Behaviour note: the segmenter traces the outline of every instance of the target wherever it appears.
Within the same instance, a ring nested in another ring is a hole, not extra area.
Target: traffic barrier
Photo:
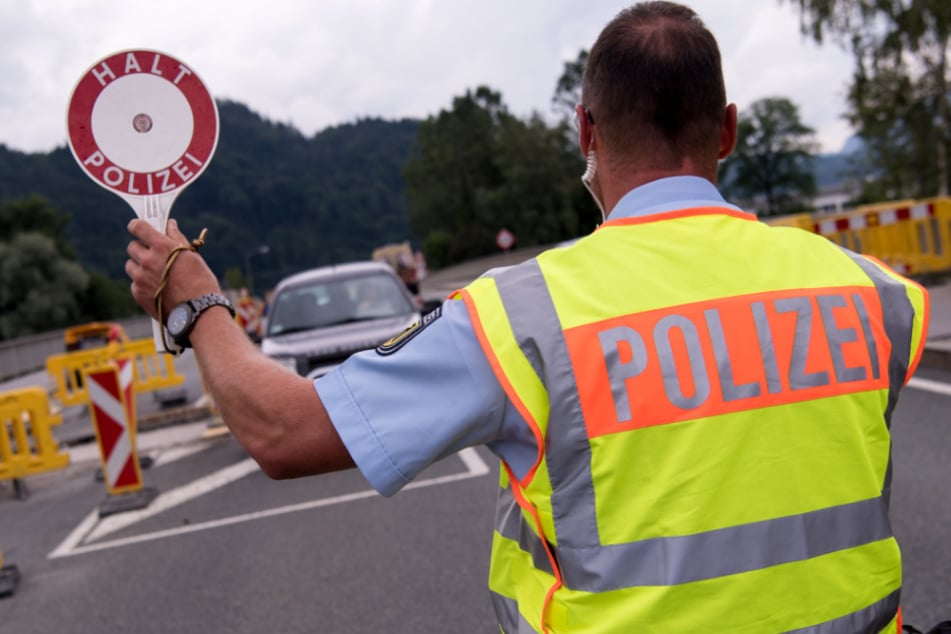
[[[259,339],[262,334],[264,303],[249,296],[243,295],[234,303],[235,311],[235,320],[242,329],[254,340]]]
[[[836,243],[854,251],[874,256],[901,273],[913,276],[926,276],[951,271],[951,198],[940,197],[922,200],[908,200],[865,205],[838,214],[797,214],[764,219],[766,223],[776,226],[797,226],[824,236]]]
[[[85,370],[95,368],[113,360],[128,359],[132,362],[133,374],[133,388],[136,393],[163,389],[178,386],[184,383],[185,377],[177,372],[174,365],[174,359],[171,355],[159,354],[152,338],[134,340],[125,344],[111,344],[103,347],[77,351],[51,356],[46,360],[46,369],[54,386],[53,395],[63,406],[73,406],[88,403],[88,396],[82,377]]]
[[[109,496],[100,507],[99,516],[105,516],[117,512],[142,508],[148,505],[158,492],[143,487],[141,469],[136,449],[136,417],[133,384],[133,362],[129,359],[118,359],[93,368],[86,368],[83,374],[88,391],[90,412],[99,447],[103,479]]]
[[[0,479],[12,479],[18,498],[26,497],[25,488],[20,480],[24,477],[67,467],[70,460],[69,453],[60,451],[51,429],[62,422],[62,416],[51,411],[48,394],[40,387],[29,387],[0,394]]]

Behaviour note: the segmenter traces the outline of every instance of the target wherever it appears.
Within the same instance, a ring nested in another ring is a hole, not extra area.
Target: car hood
[[[419,319],[417,312],[398,316],[347,323],[286,334],[263,337],[261,344],[261,351],[268,356],[305,356],[313,358],[322,357],[336,357],[376,347],[388,339],[394,336]]]

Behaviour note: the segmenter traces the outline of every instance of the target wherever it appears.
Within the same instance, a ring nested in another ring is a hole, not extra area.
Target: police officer
[[[781,632],[898,632],[901,573],[900,552],[889,527],[890,420],[899,391],[915,369],[926,331],[926,291],[882,266],[804,231],[769,227],[722,199],[715,186],[718,161],[731,153],[736,139],[736,107],[726,101],[716,40],[690,9],[668,2],[634,5],[609,22],[590,51],[577,110],[580,148],[589,163],[583,179],[607,217],[592,235],[507,270],[484,276],[452,296],[428,321],[375,351],[363,352],[315,383],[290,375],[259,355],[220,304],[216,279],[196,253],[184,252],[173,265],[164,294],[166,307],[204,296],[185,323],[168,324],[180,341],[194,347],[204,378],[232,432],[271,477],[289,478],[356,466],[381,494],[392,495],[434,461],[469,445],[486,444],[503,462],[489,586],[503,632]],[[127,266],[136,300],[155,317],[154,298],[169,253],[186,239],[172,222],[167,238],[135,219]]]

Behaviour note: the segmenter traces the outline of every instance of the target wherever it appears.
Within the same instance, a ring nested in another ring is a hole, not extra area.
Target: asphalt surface
[[[18,500],[9,482],[0,482],[0,544],[5,564],[14,564],[22,576],[16,593],[0,600],[0,631],[22,634],[135,632],[227,632],[235,634],[329,632],[454,633],[497,632],[486,589],[497,474],[496,462],[485,449],[473,449],[435,464],[410,488],[387,500],[374,493],[356,471],[276,483],[262,474],[232,437],[207,417],[171,422],[161,420],[174,408],[199,409],[204,395],[193,357],[188,353],[175,362],[187,379],[184,402],[166,406],[150,395],[140,395],[136,404],[150,428],[139,433],[139,454],[153,464],[142,472],[145,483],[160,494],[147,508],[100,519],[97,512],[108,495],[99,479],[98,447],[89,441],[88,413],[64,410],[64,423],[53,432],[59,441],[69,438],[70,465],[62,470],[25,479],[30,496]],[[903,606],[906,621],[922,629],[951,616],[951,498],[944,489],[951,480],[948,425],[951,421],[951,373],[938,354],[918,372],[900,400],[893,419],[894,459],[892,522],[905,558]],[[488,268],[523,259],[523,252],[469,264],[466,270],[436,273],[423,283],[424,296],[442,296]],[[951,341],[951,284],[932,290],[932,352]],[[17,380],[40,381],[42,375]]]

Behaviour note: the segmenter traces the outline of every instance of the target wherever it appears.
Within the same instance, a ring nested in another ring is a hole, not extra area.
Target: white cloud
[[[499,91],[512,111],[523,116],[535,110],[547,115],[554,86],[566,60],[574,59],[580,49],[589,47],[601,28],[622,5],[604,0],[479,0],[271,0],[265,3],[226,2],[222,0],[167,0],[161,4],[108,0],[25,0],[0,5],[0,77],[0,143],[25,151],[46,151],[65,142],[65,110],[69,94],[80,75],[97,60],[117,50],[142,47],[163,50],[193,67],[216,97],[238,100],[269,119],[293,124],[309,135],[325,127],[367,116],[424,117],[450,106],[452,98],[483,83]],[[742,108],[761,96],[784,95],[799,105],[804,121],[817,130],[827,152],[838,149],[850,133],[839,117],[844,109],[842,93],[851,68],[847,54],[829,45],[820,49],[799,35],[797,15],[791,7],[758,0],[698,0],[692,3],[717,37],[723,52],[728,94]]]

